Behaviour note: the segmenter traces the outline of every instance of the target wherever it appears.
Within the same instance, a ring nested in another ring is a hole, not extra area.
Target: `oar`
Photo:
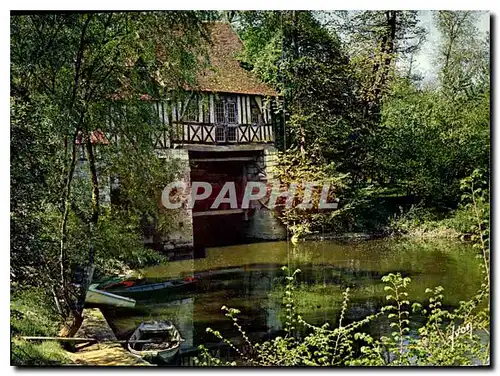
[[[123,344],[130,343],[157,343],[168,342],[161,340],[132,340],[134,341],[126,340],[107,340],[101,341],[95,338],[89,338],[67,337],[53,337],[31,336],[21,336],[20,338],[24,340],[31,341],[51,340],[55,341],[70,342],[84,342],[107,343],[119,343]]]

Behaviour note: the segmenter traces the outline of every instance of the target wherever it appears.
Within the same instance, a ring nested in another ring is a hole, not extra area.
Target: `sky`
[[[419,10],[418,15],[422,25],[427,31],[426,39],[422,45],[419,52],[415,55],[415,59],[412,66],[412,73],[419,73],[422,77],[424,83],[433,81],[437,75],[437,68],[433,61],[435,57],[435,47],[439,44],[441,36],[434,23],[433,16],[434,11],[430,10]],[[480,32],[485,33],[490,30],[490,13],[486,11],[476,11],[478,14],[476,26]],[[341,24],[343,22],[336,12],[317,12],[318,19],[323,23],[328,24],[331,19],[335,20]],[[335,29],[342,38],[342,28]],[[347,12],[360,12],[350,10]]]
[[[424,82],[433,80],[436,76],[433,60],[434,48],[440,40],[440,34],[436,28],[432,21],[432,15],[433,11],[425,10],[419,11],[419,17],[422,23],[422,26],[428,30],[428,35],[420,51],[415,58],[416,68],[422,75],[424,79]],[[476,25],[480,32],[486,33],[490,28],[490,13],[481,11]]]

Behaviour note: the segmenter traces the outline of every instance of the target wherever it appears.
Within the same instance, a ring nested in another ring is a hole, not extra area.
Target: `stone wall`
[[[249,210],[246,218],[246,223],[245,234],[248,239],[277,240],[281,240],[286,238],[286,229],[273,212],[265,207],[265,202],[261,203],[256,201],[251,201]],[[249,163],[246,168],[247,176],[247,181],[257,181],[272,185],[277,182],[276,174],[277,156],[277,151],[274,146],[270,146],[261,151],[255,163]]]
[[[286,238],[286,230],[274,213],[265,207],[265,199],[263,203],[256,201],[250,201],[250,208],[245,214],[243,225],[244,238],[250,240],[280,240]],[[194,246],[194,240],[197,234],[193,234],[193,223],[192,210],[185,205],[181,209],[175,210],[168,209],[172,216],[172,226],[161,235],[161,247],[168,255],[177,256],[179,249],[188,249]],[[243,181],[257,181],[272,184],[276,182],[275,171],[277,160],[277,150],[271,145],[262,150],[254,151],[256,158],[252,161],[242,162]],[[169,149],[164,151],[160,158],[175,158],[181,162],[182,175],[185,182],[190,186],[191,182],[191,170],[189,164],[190,159],[188,149]],[[153,239],[149,238],[145,241],[153,244]],[[213,221],[221,219],[214,218]]]
[[[166,215],[170,215],[171,226],[165,233],[160,235],[163,248],[166,251],[182,248],[186,248],[188,249],[193,247],[193,225],[192,210],[188,208],[186,203],[179,209],[167,209],[163,208]],[[164,151],[164,155],[158,156],[161,158],[174,159],[180,162],[181,174],[183,180],[190,186],[190,178],[189,155],[187,150],[183,149],[169,149]],[[153,239],[145,239],[146,243],[151,243]]]

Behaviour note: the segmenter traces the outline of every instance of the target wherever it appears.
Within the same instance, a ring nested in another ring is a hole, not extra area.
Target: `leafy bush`
[[[393,217],[389,224],[390,231],[394,234],[414,235],[423,236],[433,236],[470,237],[477,230],[478,222],[487,222],[489,213],[489,190],[486,173],[484,171],[476,170],[469,177],[461,180],[462,201],[458,209],[449,213],[443,218],[443,214],[437,213],[422,205],[412,205],[408,211],[404,211],[400,207],[400,214]]]
[[[143,238],[140,228],[140,220],[135,216],[128,213],[114,213],[109,209],[101,215],[96,233],[95,244],[95,257],[96,275],[120,274],[129,272],[132,269],[139,268],[150,265],[155,265],[167,259],[157,251],[144,247]],[[73,255],[73,261],[75,265],[85,265],[86,261],[86,252],[77,252],[77,249],[88,249],[88,239],[82,239],[80,234],[85,232],[81,227],[81,223],[75,222],[71,229],[71,244],[75,251],[70,253]]]
[[[293,239],[301,239],[306,235],[323,229],[330,226],[332,220],[336,215],[336,211],[330,212],[331,211],[321,212],[318,208],[321,193],[321,189],[314,189],[311,197],[312,209],[302,209],[298,206],[304,197],[305,183],[316,183],[319,187],[323,184],[330,184],[329,197],[327,202],[332,202],[343,188],[347,175],[338,173],[333,163],[329,164],[325,163],[318,154],[314,153],[302,155],[295,149],[291,149],[286,152],[280,153],[278,160],[279,164],[277,167],[277,176],[281,183],[288,187],[292,184],[297,184],[297,188],[295,196],[295,201],[291,208],[285,208],[280,211],[280,219],[293,234]]]
[[[252,343],[238,322],[238,310],[223,306],[222,309],[242,336],[244,345],[239,348],[219,332],[207,327],[207,331],[232,348],[239,361],[224,362],[214,357],[204,348],[200,348],[199,365],[290,366],[372,366],[485,365],[489,364],[489,313],[487,309],[478,309],[479,305],[487,295],[487,290],[482,290],[470,301],[461,303],[460,307],[451,312],[442,308],[443,290],[441,286],[425,291],[429,294],[428,307],[424,309],[417,303],[410,304],[406,290],[411,281],[410,278],[391,273],[381,279],[386,285],[388,303],[375,314],[344,325],[344,319],[349,300],[349,288],[345,292],[338,327],[330,330],[328,322],[321,326],[314,326],[305,321],[295,312],[294,283],[298,270],[288,277],[283,301],[286,313],[285,335],[260,343]],[[392,329],[391,335],[374,338],[360,329],[381,315],[387,315]],[[426,320],[416,333],[410,333],[411,314],[417,312],[423,314]],[[308,334],[302,335],[305,329]]]

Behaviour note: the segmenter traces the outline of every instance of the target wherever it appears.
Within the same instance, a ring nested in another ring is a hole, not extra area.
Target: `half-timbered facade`
[[[273,125],[271,113],[271,100],[262,95],[251,95],[232,93],[207,93],[203,94],[193,93],[184,103],[180,102],[173,106],[163,103],[155,102],[155,107],[164,125],[162,130],[156,133],[154,140],[156,148],[161,149],[184,144],[213,144],[274,143]]]
[[[228,23],[216,22],[207,25],[211,36],[211,42],[208,53],[209,67],[199,74],[196,86],[187,90],[182,100],[153,103],[162,125],[154,134],[153,141],[156,150],[163,151],[158,155],[165,155],[183,160],[185,164],[184,176],[187,183],[194,181],[210,182],[213,188],[212,196],[203,202],[196,203],[193,209],[183,207],[178,229],[162,235],[164,249],[174,253],[176,249],[231,244],[249,239],[278,239],[284,236],[284,229],[270,211],[256,203],[249,209],[223,207],[213,210],[210,204],[221,188],[224,181],[235,182],[239,203],[246,181],[271,181],[276,158],[274,127],[277,120],[273,117],[279,98],[275,90],[262,82],[251,72],[243,68],[237,59],[243,48],[243,43]]]
[[[276,104],[277,93],[270,87],[259,81],[255,75],[242,67],[237,59],[244,45],[228,23],[216,22],[207,25],[210,32],[211,42],[208,53],[209,67],[198,75],[196,87],[189,91],[186,99],[175,103],[155,102],[155,108],[164,127],[153,136],[156,149],[162,149],[190,144],[222,145],[260,143],[272,144],[274,140],[273,124],[274,120],[272,114]]]

